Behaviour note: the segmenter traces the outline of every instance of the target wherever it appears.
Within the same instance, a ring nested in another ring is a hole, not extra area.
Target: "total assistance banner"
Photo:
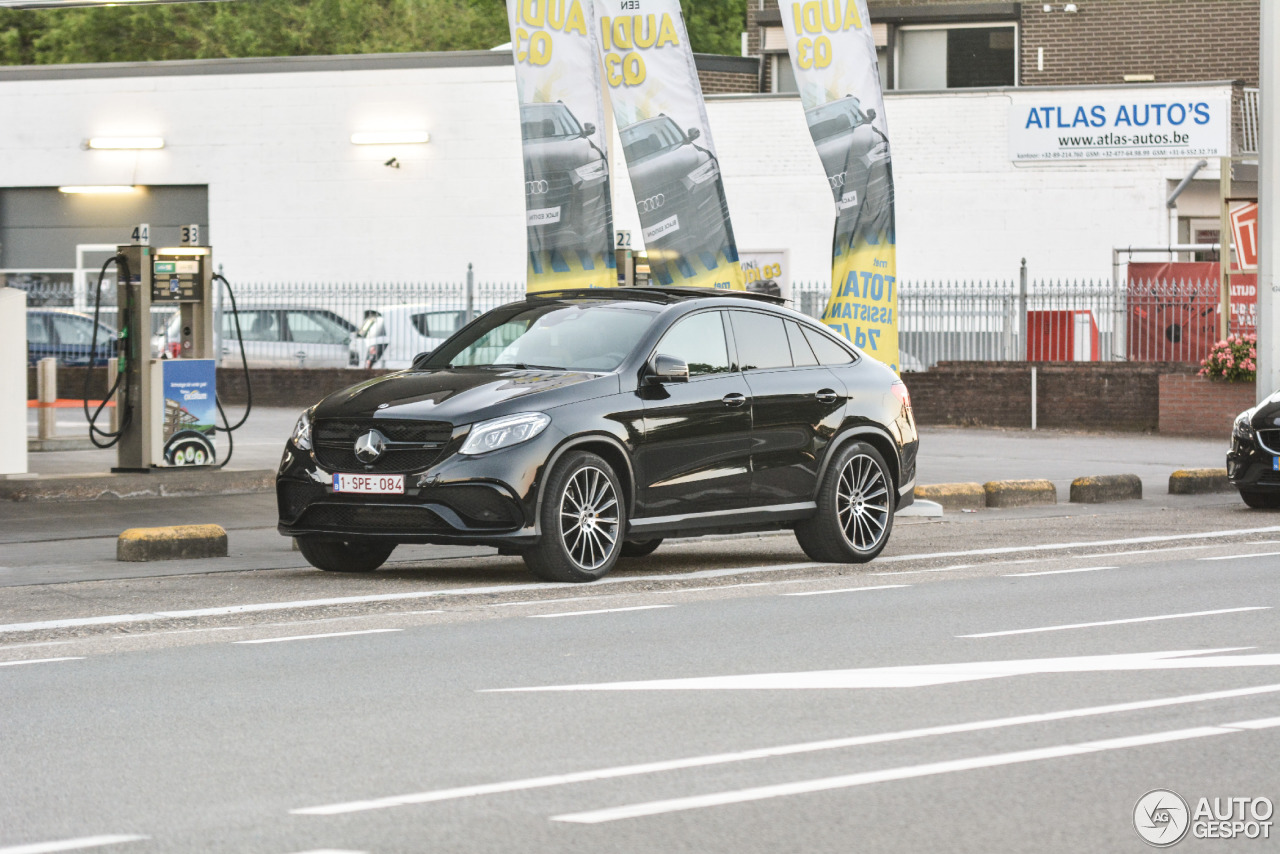
[[[507,0],[519,98],[524,164],[529,259],[528,290],[617,286],[613,238],[610,181],[594,9],[590,0]]]
[[[897,370],[899,363],[893,178],[873,34],[865,0],[779,0],[781,16],[808,126],[827,176],[835,208],[832,296],[822,320],[865,352]]]
[[[594,0],[605,75],[638,210],[652,277],[660,284],[743,289],[745,284],[726,202],[721,172],[687,35],[678,0]]]

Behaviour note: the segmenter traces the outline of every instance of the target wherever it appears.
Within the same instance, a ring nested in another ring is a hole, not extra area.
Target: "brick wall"
[[[698,75],[701,87],[704,95],[723,94],[756,93],[759,89],[759,74],[749,74],[718,72],[711,72],[699,70]]]
[[[1191,366],[1161,363],[1037,363],[1038,426],[1043,428],[1112,431],[1156,431],[1160,425],[1160,383],[1162,375],[1191,373]],[[1029,429],[1031,420],[1031,365],[990,362],[944,362],[926,373],[904,373],[903,378],[910,390],[916,419],[922,425],[988,426]]]
[[[1159,432],[1163,434],[1222,438],[1225,443],[1235,419],[1240,413],[1254,405],[1256,389],[1254,383],[1232,383],[1210,380],[1192,375],[1170,375],[1159,377]]]
[[[1080,0],[1077,14],[1063,13],[1061,3],[1053,3],[1054,12],[1042,12],[1043,3],[1022,3],[1022,48],[1021,69],[1023,85],[1066,85],[1122,83],[1124,74],[1153,74],[1159,83],[1216,80],[1243,80],[1246,86],[1258,86],[1259,69],[1259,0]],[[1037,48],[1044,48],[1044,71],[1037,71]]]

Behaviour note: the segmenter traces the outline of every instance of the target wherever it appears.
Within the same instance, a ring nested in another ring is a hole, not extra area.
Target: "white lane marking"
[[[1057,673],[1081,673],[1280,666],[1280,654],[1222,655],[1243,649],[1238,647],[1036,659],[979,661],[837,670],[747,674],[621,682],[495,689],[484,689],[482,693],[529,692],[692,690],[787,690],[913,688],[1018,676]]]
[[[297,854],[367,854],[367,852],[342,849],[315,849],[302,852],[297,852]]]
[[[73,643],[72,641],[50,641],[44,642],[21,644],[11,644],[0,646],[0,651],[4,651],[16,649],[32,648],[59,645],[67,645]]]
[[[1119,567],[1113,566],[1099,566],[1097,567],[1090,567],[1054,570],[1006,574],[1002,577],[1028,577],[1063,574],[1091,572],[1116,569]]]
[[[553,816],[552,821],[588,824],[596,824],[620,820],[839,789],[996,767],[1238,733],[1248,729],[1260,729],[1280,726],[1280,720],[1272,719],[1265,721],[1248,721],[1235,724],[1199,727],[981,756],[957,760],[928,763],[805,781],[650,802],[598,810]]]
[[[239,644],[265,644],[282,642],[363,635],[398,632],[403,631],[402,629],[386,628],[382,629],[375,629],[343,632],[312,634],[299,636],[279,637],[260,639],[237,641],[232,643]]]
[[[0,662],[0,667],[33,664],[67,661],[83,660],[85,657],[59,657],[56,658],[24,660],[6,661]],[[4,854],[3,849],[0,849],[0,854]]]
[[[572,583],[531,583],[386,594],[249,604],[175,611],[100,616],[0,625],[0,632],[19,632],[172,619],[230,615],[278,610],[287,610],[443,597],[573,588],[579,586]],[[1114,540],[1003,547],[966,551],[878,557],[877,563],[896,563],[905,561],[967,556],[1062,550],[1077,548],[1214,538],[1280,532],[1280,525],[1265,528],[1222,530],[1202,533],[1155,536]],[[653,581],[679,581],[843,565],[803,562],[699,571],[644,577]],[[596,587],[637,581],[636,576],[605,577],[593,583]]]
[[[1143,710],[1280,692],[1280,684],[1261,686],[1012,717],[779,746],[547,776],[429,791],[405,795],[292,810],[291,815],[334,815],[596,781],[723,764],[933,737]]]
[[[80,850],[148,839],[150,837],[138,835],[99,835],[101,836],[86,837],[50,842],[29,844],[0,848],[0,854],[53,854],[57,852]]]
[[[1271,552],[1248,554],[1240,554],[1221,556],[1217,556],[1200,558],[1201,561],[1216,561],[1233,560],[1249,558],[1256,558],[1280,555],[1280,551],[1275,552]]]
[[[1161,549],[1133,550],[1099,554],[1093,554],[1079,557],[1090,557],[1094,558],[1132,555],[1155,554],[1178,551],[1195,550],[1210,548],[1219,548],[1222,544],[1203,544],[1199,545],[1184,546]],[[1275,544],[1280,541],[1270,540],[1239,544],[1243,545],[1264,545]]]
[[[895,585],[882,585],[854,588],[835,589],[814,591],[805,591],[779,594],[785,596],[810,596],[871,591],[904,588],[912,586],[910,585],[893,584]]]
[[[916,574],[941,573],[973,568],[979,564],[960,564],[946,567],[929,569],[880,572],[871,573],[871,575],[880,576],[894,576]],[[985,564],[986,566],[999,565],[1000,564]],[[1048,557],[1040,560],[1050,560]]]
[[[985,638],[1088,628],[1130,624],[1218,615],[1263,610],[1271,610],[1270,606],[1252,606],[1235,608],[1121,619],[1117,620],[1061,625],[955,636],[959,638]]]
[[[595,610],[528,615],[531,619],[554,618],[606,614],[669,608],[674,606],[664,604],[657,605],[638,606]]]

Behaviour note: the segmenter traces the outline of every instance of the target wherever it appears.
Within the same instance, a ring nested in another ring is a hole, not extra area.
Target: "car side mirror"
[[[687,383],[689,379],[688,363],[675,357],[658,354],[649,365],[648,380],[651,384],[682,383]]]
[[[428,350],[430,351],[419,352],[412,360],[411,364],[416,366],[419,363],[429,358],[435,350]]]
[[[582,127],[582,136],[584,137],[593,136],[596,132],[596,126],[592,123],[585,123]]]
[[[687,131],[687,139],[692,142],[700,138],[701,134],[700,129],[696,128],[689,128]]]
[[[877,117],[877,111],[873,108],[869,109],[865,112],[865,123],[870,123],[874,121]]]

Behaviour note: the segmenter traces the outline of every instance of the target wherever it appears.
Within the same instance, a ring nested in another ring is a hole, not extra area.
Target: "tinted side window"
[[[791,367],[793,363],[784,323],[781,318],[755,312],[731,311],[740,365],[743,370]]]
[[[279,322],[277,312],[273,310],[258,310],[254,311],[239,311],[240,323],[244,341],[253,341],[268,342],[281,340]]]
[[[29,345],[34,344],[46,345],[52,343],[49,334],[44,315],[32,314],[28,314],[26,321],[27,329],[27,340]]]
[[[92,343],[93,329],[93,322],[76,316],[57,314],[53,314],[49,317],[60,345],[82,345],[87,346]],[[99,344],[109,340],[100,327],[98,338]]]
[[[461,327],[464,313],[458,312],[431,312],[413,315],[411,320],[418,333],[429,338],[447,338]]]
[[[819,364],[818,360],[795,322],[786,321],[787,334],[791,349],[793,359],[795,366],[815,366]]]
[[[348,340],[348,333],[333,319],[322,314],[302,311],[290,311],[287,316],[291,341],[302,343],[327,344],[345,344]]]
[[[853,361],[853,356],[841,346],[816,330],[803,328],[804,336],[812,347],[822,365],[832,365],[847,364]]]
[[[687,363],[690,377],[729,372],[730,368],[721,312],[710,311],[698,314],[680,320],[664,335],[655,352],[681,359]]]

